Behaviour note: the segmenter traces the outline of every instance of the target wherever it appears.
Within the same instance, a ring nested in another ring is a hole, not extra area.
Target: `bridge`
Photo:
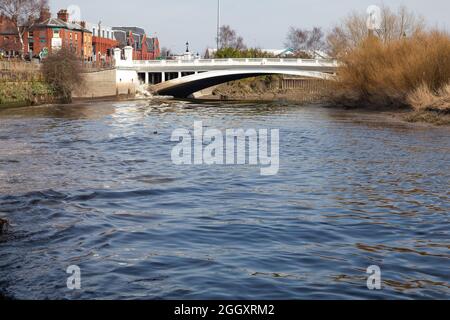
[[[154,93],[182,98],[191,97],[194,93],[213,86],[231,81],[263,75],[286,75],[325,79],[333,79],[338,66],[337,60],[313,59],[281,59],[273,58],[251,59],[205,59],[183,60],[167,60],[133,61],[130,57],[130,53],[125,50],[125,59],[117,60],[120,55],[116,58],[116,67],[119,72],[133,73],[137,82],[151,85],[151,89]]]

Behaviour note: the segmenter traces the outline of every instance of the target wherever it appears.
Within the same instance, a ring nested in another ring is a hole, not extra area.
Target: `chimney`
[[[67,10],[63,9],[64,10],[60,10],[57,15],[58,19],[59,19],[67,23],[69,19],[69,14]]]
[[[80,24],[83,29],[86,29],[86,22],[85,21],[81,21]]]
[[[40,11],[39,22],[43,22],[51,18],[51,13],[49,8],[47,7],[43,7]]]

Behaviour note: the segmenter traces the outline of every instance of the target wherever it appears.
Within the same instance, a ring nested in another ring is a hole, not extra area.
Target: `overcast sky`
[[[325,30],[329,29],[342,17],[354,10],[365,11],[369,5],[382,3],[396,8],[400,5],[404,4],[417,13],[424,15],[430,25],[444,28],[448,30],[450,26],[450,0],[444,0],[386,0],[382,1],[366,0],[324,0],[320,1],[302,0],[221,0],[222,16],[222,24],[229,24],[243,36],[248,46],[264,48],[282,48],[287,31],[290,26],[309,27],[317,25],[322,26]],[[52,10],[54,14],[61,8],[66,8],[70,5],[76,5],[80,7],[83,20],[94,23],[100,20],[105,24],[112,26],[141,26],[151,35],[155,34],[159,37],[161,45],[182,53],[186,41],[190,41],[192,51],[203,53],[205,48],[215,46],[217,0],[107,0],[50,0]]]

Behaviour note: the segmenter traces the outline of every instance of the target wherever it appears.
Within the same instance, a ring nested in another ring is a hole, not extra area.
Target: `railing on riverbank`
[[[96,62],[90,61],[84,61],[82,64],[83,72],[89,73],[93,72],[97,72],[114,69],[115,67],[115,62],[112,60],[108,61],[94,61]]]
[[[326,90],[330,90],[330,81],[319,79],[296,78],[294,77],[284,77],[280,79],[279,88],[283,90],[302,90],[311,93],[320,93]]]
[[[313,103],[320,102],[327,98],[329,93],[332,88],[332,82],[328,80],[320,79],[303,78],[289,77],[282,77],[279,82],[278,89],[286,93],[294,93],[297,101],[304,103]]]

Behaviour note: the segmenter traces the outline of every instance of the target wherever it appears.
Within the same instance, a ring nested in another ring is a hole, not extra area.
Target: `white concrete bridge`
[[[334,78],[338,65],[337,60],[291,59],[264,58],[260,59],[206,59],[184,60],[168,60],[132,61],[132,48],[125,48],[125,59],[120,59],[120,51],[115,51],[118,82],[122,82],[131,78],[133,82],[149,84],[154,92],[161,95],[168,95],[180,98],[186,98],[199,91],[213,86],[235,80],[263,75],[271,75],[275,74],[327,79]]]

